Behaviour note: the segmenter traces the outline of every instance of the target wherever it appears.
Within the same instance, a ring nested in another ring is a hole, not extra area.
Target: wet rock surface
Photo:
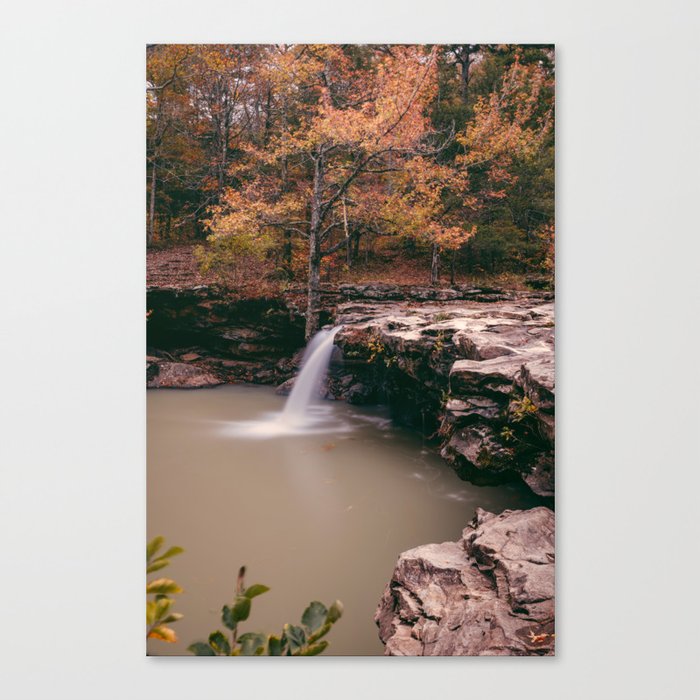
[[[554,513],[545,506],[523,511],[505,511],[498,515],[479,509],[459,541],[424,545],[401,554],[375,614],[375,619],[387,655],[434,656],[479,655],[504,656],[553,655],[554,648]]]

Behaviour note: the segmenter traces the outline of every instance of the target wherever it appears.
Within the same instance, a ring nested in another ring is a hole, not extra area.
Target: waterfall
[[[297,376],[292,390],[286,402],[282,415],[283,420],[296,424],[300,424],[307,421],[310,406],[316,397],[322,381],[326,374],[333,348],[334,337],[340,329],[340,325],[330,330],[321,330],[312,338],[304,354],[300,372]]]
[[[327,371],[333,349],[333,341],[341,326],[327,330],[321,330],[311,339],[304,353],[300,371],[295,380],[294,385],[282,411],[266,415],[261,419],[235,422],[227,427],[228,431],[237,437],[256,438],[266,438],[314,433],[343,432],[351,428],[334,417],[330,407],[322,407],[317,401],[319,389]]]

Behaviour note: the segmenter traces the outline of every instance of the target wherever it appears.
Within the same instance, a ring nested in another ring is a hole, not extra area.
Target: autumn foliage
[[[320,277],[369,264],[377,254],[425,261],[426,278],[437,284],[441,259],[450,260],[452,278],[461,272],[544,271],[552,269],[551,251],[543,241],[553,232],[553,53],[550,47],[487,46],[205,45],[195,46],[159,45],[148,50],[148,233],[151,244],[191,239],[205,242],[198,252],[203,268],[220,270],[233,286],[250,282],[250,278],[304,281],[308,286],[307,332],[316,329]]]

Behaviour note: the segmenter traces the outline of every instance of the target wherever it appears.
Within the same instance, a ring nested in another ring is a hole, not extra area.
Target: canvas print
[[[550,45],[251,45],[158,44],[146,46],[147,486],[146,638],[148,655],[242,656],[383,655],[424,656],[538,656],[554,654],[554,47]]]

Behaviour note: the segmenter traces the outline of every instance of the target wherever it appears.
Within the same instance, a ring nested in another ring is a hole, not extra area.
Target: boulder
[[[539,507],[523,511],[505,511],[498,515],[479,509],[459,541],[424,545],[401,554],[374,617],[387,655],[428,656],[503,656],[554,655],[554,514],[549,508]]]
[[[492,427],[483,423],[479,423],[463,428],[456,428],[447,443],[441,450],[441,456],[447,461],[454,465],[459,475],[463,478],[477,484],[490,484],[511,481],[516,477],[517,473],[514,450],[504,445]]]
[[[351,404],[360,405],[371,403],[374,398],[372,388],[368,385],[359,382],[351,385],[347,390],[345,394],[346,401]]]
[[[152,372],[147,384],[148,388],[202,388],[216,386],[223,383],[223,380],[212,372],[192,364],[176,362],[168,362],[160,361],[157,366],[157,373]]]

